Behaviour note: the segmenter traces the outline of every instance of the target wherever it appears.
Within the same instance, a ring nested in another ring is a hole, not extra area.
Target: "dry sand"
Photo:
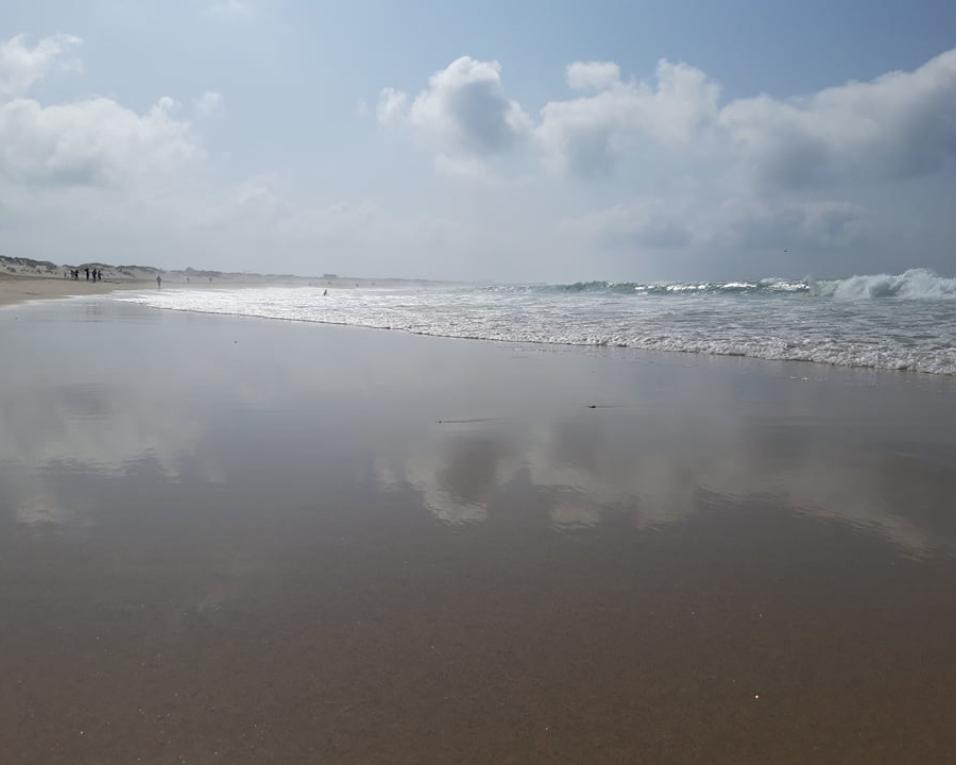
[[[12,275],[0,272],[0,306],[36,300],[61,298],[75,296],[102,294],[119,290],[156,288],[155,278],[108,279],[98,282],[87,281],[83,278],[77,281],[54,277]],[[188,282],[187,275],[182,272],[163,273],[163,287],[169,289],[239,289],[247,287],[283,286],[294,287],[317,285],[346,289],[363,286],[422,283],[402,280],[372,279],[327,279],[300,277],[281,277],[253,274],[222,274],[210,281],[201,276],[192,276]]]
[[[96,282],[82,280],[76,281],[59,278],[25,277],[9,276],[0,274],[0,306],[35,300],[60,298],[81,295],[102,294],[121,289],[140,289],[155,285],[144,281],[138,282],[110,282],[106,281]]]

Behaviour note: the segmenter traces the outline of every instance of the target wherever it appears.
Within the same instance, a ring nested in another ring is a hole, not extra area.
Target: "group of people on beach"
[[[92,269],[88,268],[78,269],[69,269],[68,271],[64,271],[64,278],[78,281],[81,270],[85,273],[85,277],[86,281],[92,281],[96,282],[102,280],[102,273],[101,269]]]

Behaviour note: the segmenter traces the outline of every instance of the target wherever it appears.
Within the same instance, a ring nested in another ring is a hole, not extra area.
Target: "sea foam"
[[[601,346],[675,352],[738,356],[953,375],[956,369],[956,279],[941,277],[922,268],[895,275],[856,276],[840,280],[803,280],[765,279],[750,281],[644,284],[637,283],[587,282],[565,285],[507,285],[350,289],[331,289],[326,297],[322,288],[168,289],[120,294],[117,299],[158,308],[403,330],[412,333],[485,340]]]

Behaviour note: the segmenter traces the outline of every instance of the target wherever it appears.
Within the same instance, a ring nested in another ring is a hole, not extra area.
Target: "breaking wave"
[[[706,282],[670,282],[652,283],[593,281],[553,285],[535,285],[532,289],[548,292],[576,294],[662,295],[725,295],[729,294],[786,295],[805,294],[844,300],[891,298],[910,299],[939,299],[956,298],[956,278],[942,277],[927,269],[916,268],[897,275],[884,274],[855,276],[836,280],[817,280],[810,278],[795,280],[768,278],[752,281]],[[516,289],[512,287],[497,287],[492,289]]]
[[[941,277],[928,269],[910,269],[901,274],[895,275],[880,274],[876,275],[854,276],[846,279],[819,283],[818,287],[820,294],[843,300],[889,298],[912,299],[949,299],[956,298],[956,278]]]
[[[560,285],[464,286],[349,289],[331,289],[268,287],[225,290],[181,289],[119,294],[114,298],[158,308],[400,330],[417,334],[484,340],[625,348],[716,355],[744,356],[781,361],[807,361],[834,365],[956,375],[956,279],[942,277],[922,268],[895,275],[869,275],[829,281],[767,279],[751,282],[644,284],[595,282]]]

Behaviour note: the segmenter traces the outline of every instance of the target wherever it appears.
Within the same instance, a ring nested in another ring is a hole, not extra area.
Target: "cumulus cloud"
[[[582,176],[605,175],[638,149],[705,147],[712,160],[723,162],[728,173],[748,175],[765,187],[795,189],[848,182],[905,178],[935,172],[956,155],[956,49],[936,57],[912,72],[892,72],[869,82],[852,82],[798,98],[777,99],[764,95],[718,104],[719,87],[697,68],[661,60],[654,82],[622,82],[616,66],[604,63],[574,63],[567,70],[568,85],[574,89],[596,91],[586,96],[546,103],[536,133],[547,158],[560,169]]]
[[[97,97],[46,106],[25,93],[53,70],[80,67],[67,56],[81,41],[70,34],[44,38],[31,46],[22,34],[0,42],[0,182],[28,186],[116,186],[138,179],[167,177],[204,155],[188,121],[179,116],[180,105],[169,97],[162,98],[141,114],[109,98]],[[195,102],[196,114],[202,116],[212,112],[221,100],[219,94],[209,91]]]
[[[19,98],[0,104],[0,175],[15,182],[85,185],[115,184],[149,174],[167,175],[189,161],[201,156],[202,151],[193,136],[189,123],[176,117],[177,103],[168,98],[160,99],[152,108],[140,114],[106,98],[97,98],[46,107],[34,100]]]
[[[595,94],[568,100],[550,102],[543,107],[536,137],[546,156],[557,169],[587,177],[602,176],[612,171],[625,154],[645,142],[667,147],[686,145],[717,120],[719,87],[701,71],[685,64],[660,60],[653,82],[621,82],[617,68],[614,64],[574,63],[567,70],[568,84],[575,89],[598,90]]]
[[[378,114],[380,122],[385,125],[405,124],[427,140],[436,142],[443,153],[468,155],[476,157],[499,155],[509,151],[530,129],[530,119],[516,102],[507,98],[502,85],[500,64],[495,61],[480,61],[464,55],[432,76],[427,87],[410,102],[405,92],[385,88],[380,95]]]
[[[204,143],[192,124],[221,108],[222,98],[216,91],[207,91],[184,106],[171,98],[159,98],[152,107],[138,110],[112,98],[90,97],[49,103],[23,93],[0,94],[0,207],[7,253],[65,262],[94,257],[112,262],[136,261],[171,267],[188,265],[263,271],[293,271],[306,274],[324,270],[349,273],[440,276],[444,275],[430,253],[451,251],[452,247],[476,249],[482,244],[481,230],[463,233],[461,222],[435,209],[405,215],[364,200],[317,195],[314,199],[292,189],[278,173],[260,172],[226,184],[209,172]],[[64,65],[65,54],[33,66],[30,78],[17,74],[17,92]],[[4,50],[36,48],[20,39],[0,43]],[[454,154],[455,161],[464,163],[464,155]],[[6,66],[5,78],[14,70]]]
[[[620,82],[620,70],[618,64],[611,62],[592,62],[575,62],[569,65],[566,70],[566,78],[569,87],[576,90],[604,90]]]
[[[41,39],[34,45],[30,45],[26,36],[21,34],[0,43],[0,97],[8,97],[22,94],[26,92],[55,69],[78,69],[78,62],[64,57],[81,43],[80,39],[71,35],[59,34]]]
[[[720,120],[741,160],[751,164],[761,180],[777,187],[796,188],[855,179],[896,179],[934,172],[956,155],[956,48],[938,56],[912,72],[892,72],[867,83],[853,82],[805,97],[783,101],[764,96],[731,102],[721,111]]]
[[[397,125],[403,120],[407,118],[408,98],[406,93],[390,88],[384,88],[380,93],[377,110],[377,116],[380,123],[384,125]]]
[[[768,273],[759,258],[787,247],[816,252],[792,263],[798,277],[836,252],[848,259],[827,272],[925,265],[949,269],[953,224],[945,203],[956,165],[956,49],[918,67],[793,98],[758,97],[721,101],[719,84],[698,68],[664,60],[644,79],[609,61],[573,61],[564,73],[569,91],[532,114],[510,97],[500,64],[462,56],[435,73],[421,88],[383,90],[370,109],[384,129],[425,149],[436,173],[459,180],[446,186],[409,176],[407,163],[393,163],[373,207],[356,198],[340,208],[334,188],[318,188],[312,200],[293,182],[285,188],[262,167],[247,167],[251,180],[226,184],[208,171],[201,132],[193,126],[223,107],[217,91],[186,93],[185,108],[165,97],[143,110],[103,96],[51,102],[35,86],[61,70],[80,67],[74,56],[79,40],[66,34],[39,39],[19,36],[0,42],[0,201],[7,244],[27,256],[65,260],[74,243],[84,239],[115,253],[136,249],[161,265],[181,259],[266,270],[276,267],[307,272],[319,251],[331,270],[498,279],[557,279],[600,274],[621,278],[696,277],[699,267],[730,275]],[[260,0],[242,1],[223,12],[266,7]],[[408,197],[387,199],[396,186]],[[887,181],[914,179],[904,187]]]
[[[404,92],[388,89],[381,92],[378,117],[383,124],[407,123],[434,143],[437,153],[499,154],[515,145],[518,138],[531,131],[547,165],[571,176],[595,178],[609,175],[630,161],[670,151],[678,162],[690,151],[709,171],[721,164],[724,173],[764,186],[791,190],[846,182],[904,178],[935,172],[956,156],[956,49],[943,53],[912,72],[891,72],[868,82],[852,82],[798,98],[778,99],[765,95],[720,103],[720,86],[697,67],[661,59],[652,80],[623,80],[618,65],[612,62],[574,62],[565,70],[568,86],[582,95],[546,103],[535,124],[518,104],[504,96],[500,64],[462,57],[432,77],[428,87],[411,102]]]
[[[201,119],[205,119],[211,116],[221,109],[223,101],[221,93],[214,91],[206,91],[198,98],[194,100],[193,105],[196,116]]]

